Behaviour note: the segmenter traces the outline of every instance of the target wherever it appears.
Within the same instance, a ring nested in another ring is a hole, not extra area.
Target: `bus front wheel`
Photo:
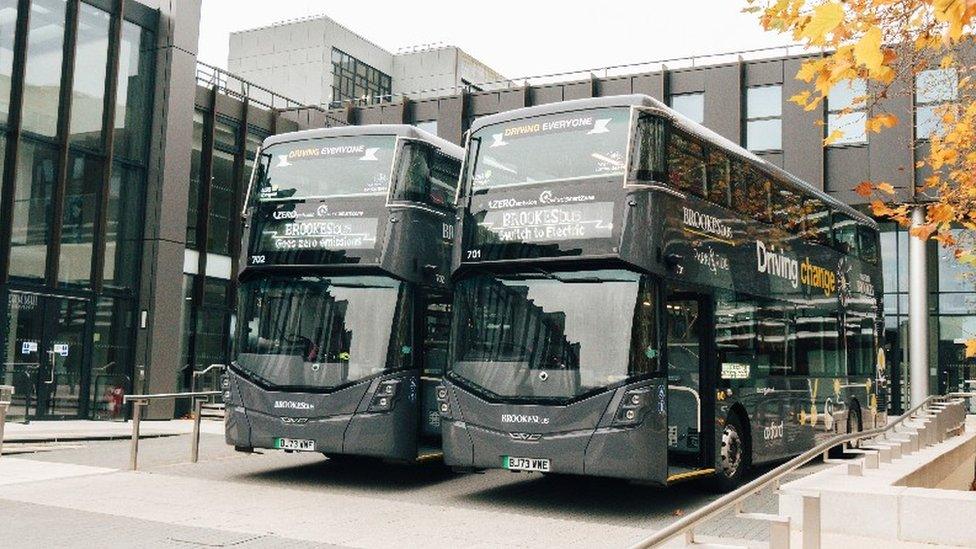
[[[728,492],[741,485],[748,471],[750,464],[746,440],[746,431],[738,417],[733,415],[726,420],[722,434],[719,461],[715,481],[716,489],[721,492]]]

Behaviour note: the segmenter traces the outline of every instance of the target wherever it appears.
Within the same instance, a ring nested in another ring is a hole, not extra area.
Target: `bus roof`
[[[373,125],[345,126],[338,127],[313,129],[284,133],[271,136],[264,140],[263,147],[287,142],[332,137],[367,136],[394,136],[413,139],[418,139],[430,143],[449,155],[461,159],[464,153],[463,148],[414,126],[402,124],[375,124]]]
[[[877,224],[873,219],[771,163],[715,132],[687,118],[658,100],[646,95],[632,94],[571,100],[517,109],[480,117],[473,122],[470,130],[472,134],[486,126],[531,117],[569,112],[585,109],[621,107],[645,107],[659,110],[675,124],[683,130],[729,152],[752,162],[771,175],[787,181],[804,194],[815,196],[834,208],[877,230]]]

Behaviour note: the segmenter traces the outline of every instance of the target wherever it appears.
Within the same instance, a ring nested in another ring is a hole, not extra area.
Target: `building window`
[[[436,120],[432,120],[434,121],[417,122],[416,127],[431,134],[432,135],[437,136],[438,124]]]
[[[916,138],[921,139],[926,139],[943,132],[943,123],[941,119],[945,106],[955,101],[958,94],[958,75],[955,69],[935,69],[920,72],[916,77],[916,93],[915,97],[916,109]]]
[[[777,85],[748,88],[746,98],[746,140],[747,148],[751,151],[761,151],[780,150],[782,146],[782,123],[781,119],[782,111],[782,87]]]
[[[859,144],[867,142],[866,122],[867,118],[866,106],[864,98],[866,94],[866,82],[862,79],[856,79],[836,84],[830,91],[827,100],[828,113],[827,118],[827,135],[831,135],[835,131],[840,131],[843,135],[831,144],[835,145]]]
[[[672,95],[670,100],[671,108],[695,122],[701,124],[704,122],[704,92],[690,93]]]
[[[391,77],[375,68],[351,56],[340,50],[332,48],[332,102],[362,99],[377,99],[391,94]]]

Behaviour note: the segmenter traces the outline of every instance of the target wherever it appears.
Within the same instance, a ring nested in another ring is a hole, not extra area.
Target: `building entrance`
[[[15,405],[11,415],[37,419],[66,419],[86,416],[90,366],[89,359],[90,326],[88,320],[92,315],[92,301],[85,299],[12,290],[7,294],[8,308],[4,329],[2,379],[15,387]]]

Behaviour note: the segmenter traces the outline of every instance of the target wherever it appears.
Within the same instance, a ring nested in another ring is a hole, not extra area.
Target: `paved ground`
[[[85,442],[0,459],[0,531],[20,547],[219,547],[458,547],[557,547],[626,546],[715,497],[702,482],[662,489],[617,481],[495,471],[474,475],[456,475],[437,463],[414,467],[364,460],[333,462],[317,454],[239,454],[224,445],[219,423],[209,423],[201,441],[201,463],[188,464],[190,440],[186,434],[141,440],[140,472],[127,472],[129,442],[122,440]],[[764,524],[724,517],[703,528],[702,533],[759,541],[767,538]],[[764,494],[750,503],[749,509],[775,511],[775,496]],[[804,475],[823,466],[815,464],[804,470]]]

